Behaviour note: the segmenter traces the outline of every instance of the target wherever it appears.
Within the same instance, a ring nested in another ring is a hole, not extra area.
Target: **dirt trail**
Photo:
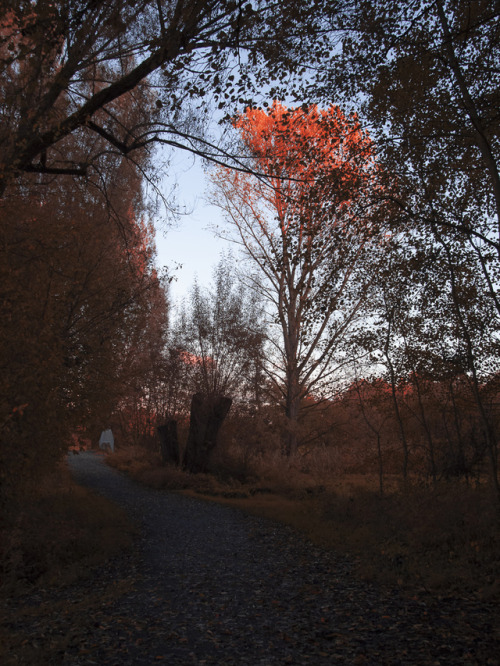
[[[395,592],[381,591],[356,579],[347,560],[306,543],[293,530],[224,506],[141,487],[122,474],[106,466],[101,457],[86,453],[69,457],[70,466],[77,481],[92,488],[123,506],[140,526],[140,535],[134,551],[99,569],[91,580],[77,584],[61,593],[60,614],[52,618],[50,626],[68,634],[67,646],[56,663],[113,665],[186,664],[240,665],[307,664],[317,666],[337,664],[402,665],[418,664],[449,665],[497,664],[500,650],[482,604],[452,598],[438,602],[402,598]]]

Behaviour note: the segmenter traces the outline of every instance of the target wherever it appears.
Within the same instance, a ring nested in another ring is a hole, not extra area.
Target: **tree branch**
[[[45,166],[41,163],[36,165],[30,164],[23,168],[24,172],[57,175],[63,175],[86,176],[89,164],[82,163],[77,167],[51,167]]]

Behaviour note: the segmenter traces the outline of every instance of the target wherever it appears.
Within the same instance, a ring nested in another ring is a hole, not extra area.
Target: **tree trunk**
[[[171,463],[179,466],[180,460],[177,427],[177,421],[170,418],[165,425],[160,426],[157,428],[160,440],[160,451],[163,464]]]
[[[298,426],[300,407],[301,397],[294,382],[291,386],[288,387],[288,392],[286,398],[285,412],[287,419],[287,426],[285,447],[287,456],[292,457],[297,453],[299,440],[298,439]]]
[[[379,492],[381,497],[385,496],[384,495],[384,474],[383,461],[380,432],[376,431],[377,443],[378,468],[379,486]]]
[[[356,387],[361,412],[365,422],[371,431],[375,434],[377,442],[378,471],[379,479],[379,490],[381,498],[384,494],[384,478],[383,457],[382,452],[380,431],[381,427],[376,428],[367,416],[358,381]]]
[[[195,393],[192,399],[189,434],[183,459],[183,468],[193,473],[207,472],[210,455],[217,444],[217,436],[221,426],[229,411],[232,403],[231,398],[220,396],[206,399],[201,393]]]
[[[397,396],[397,391],[395,375],[392,363],[386,354],[386,359],[389,367],[390,373],[391,394],[395,415],[399,430],[400,441],[401,441],[403,452],[403,461],[402,470],[404,487],[407,488],[408,474],[409,452],[408,444]]]
[[[402,468],[404,489],[407,489],[409,454],[408,443],[397,397],[397,390],[395,373],[393,364],[389,353],[391,330],[391,326],[393,321],[395,309],[393,307],[387,319],[388,325],[386,339],[384,347],[384,354],[389,371],[392,401],[395,415],[399,430],[400,439],[403,451],[403,464]]]
[[[423,403],[421,390],[417,372],[415,368],[413,368],[413,379],[417,392],[417,398],[421,417],[421,421],[426,437],[428,444],[428,452],[427,450],[429,461],[430,471],[433,483],[435,486],[437,479],[437,475],[435,459],[435,453],[434,442],[426,416],[424,405]]]

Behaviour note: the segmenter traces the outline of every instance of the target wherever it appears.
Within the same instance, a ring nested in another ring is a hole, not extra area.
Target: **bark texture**
[[[178,441],[177,424],[177,420],[169,419],[167,423],[157,428],[160,440],[160,451],[163,465],[170,463],[179,466],[180,462],[179,445]]]
[[[193,473],[207,472],[209,459],[217,443],[217,436],[221,426],[229,411],[232,403],[230,398],[222,396],[207,398],[200,393],[195,393],[192,399],[189,434],[183,459],[183,468]]]

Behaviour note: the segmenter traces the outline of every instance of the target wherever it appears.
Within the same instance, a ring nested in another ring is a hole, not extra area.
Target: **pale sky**
[[[218,263],[221,252],[230,247],[229,243],[217,238],[209,228],[211,224],[223,224],[223,218],[219,209],[208,204],[204,199],[208,185],[208,179],[203,170],[200,160],[187,155],[175,155],[170,167],[171,176],[166,178],[162,189],[166,192],[177,182],[177,199],[180,209],[188,211],[186,215],[182,215],[180,221],[169,227],[163,222],[160,215],[155,219],[157,256],[157,264],[160,268],[166,265],[177,279],[171,283],[170,294],[174,301],[188,294],[196,275],[201,285],[207,284],[211,281],[213,267]],[[179,263],[182,267],[174,270]]]

